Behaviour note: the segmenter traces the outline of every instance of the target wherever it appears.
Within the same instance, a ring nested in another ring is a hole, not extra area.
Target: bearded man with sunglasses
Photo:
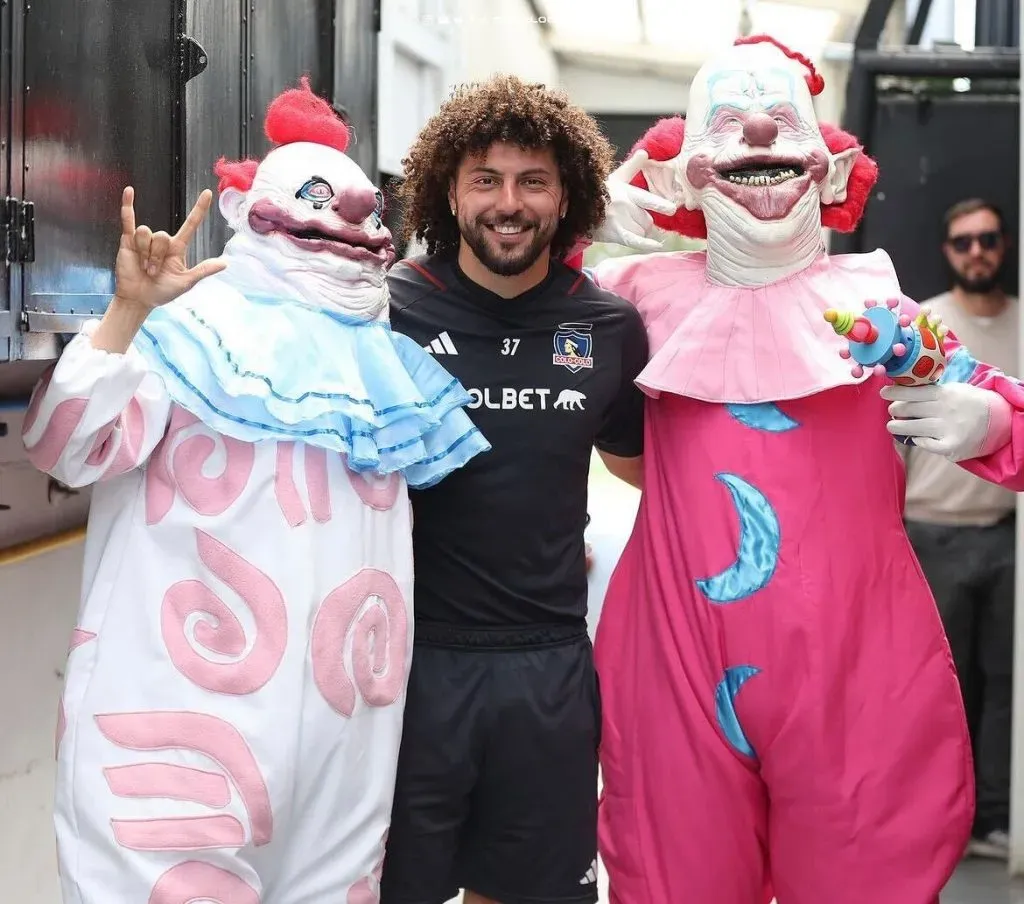
[[[977,855],[1006,859],[1008,850],[1013,642],[1015,529],[1016,494],[976,477],[943,457],[900,444],[907,468],[906,529],[938,605],[960,679],[974,752],[977,796],[976,818],[969,851]],[[945,216],[943,250],[950,272],[952,289],[921,304],[930,307],[973,354],[1009,375],[1018,377],[1018,301],[999,286],[1009,242],[1001,211],[994,205],[979,198],[956,203]]]

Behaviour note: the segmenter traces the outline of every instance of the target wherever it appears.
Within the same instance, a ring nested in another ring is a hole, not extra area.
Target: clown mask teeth
[[[786,168],[770,167],[753,171],[746,169],[736,170],[723,173],[724,178],[733,184],[740,185],[768,187],[781,184],[796,178],[803,173],[803,169],[790,167]]]

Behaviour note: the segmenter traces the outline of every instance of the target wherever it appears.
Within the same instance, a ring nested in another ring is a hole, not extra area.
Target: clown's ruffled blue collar
[[[401,471],[412,488],[430,486],[490,446],[462,409],[471,399],[461,384],[410,338],[393,332],[387,322],[368,322],[298,300],[257,295],[247,287],[244,293],[224,275],[209,276],[179,299],[152,312],[134,342],[151,367],[162,375],[172,399],[220,433],[245,441],[292,440],[344,453],[352,471],[385,474]]]

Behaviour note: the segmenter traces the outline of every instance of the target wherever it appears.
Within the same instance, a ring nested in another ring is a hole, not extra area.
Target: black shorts
[[[567,630],[542,628],[537,636],[503,636],[500,643],[419,626],[411,670],[394,805],[381,884],[381,904],[443,904],[464,888],[505,904],[589,904],[597,902],[597,788],[601,711],[591,644],[584,626]]]

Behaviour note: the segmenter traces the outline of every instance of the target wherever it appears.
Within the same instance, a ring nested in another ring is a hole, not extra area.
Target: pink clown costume
[[[817,127],[810,100],[821,78],[773,41],[758,38],[735,47],[702,69],[692,85],[685,131],[679,118],[656,124],[611,182],[610,220],[597,236],[645,247],[643,225],[651,223],[709,239],[706,252],[639,255],[603,261],[593,277],[635,303],[648,324],[652,357],[637,382],[648,395],[643,498],[633,532],[609,585],[596,642],[604,710],[600,842],[614,904],[766,904],[774,895],[781,904],[934,904],[965,848],[974,814],[971,754],[956,676],[934,603],[902,526],[903,470],[892,434],[913,435],[916,443],[1006,487],[1024,489],[1024,389],[946,337],[948,367],[937,385],[902,387],[871,371],[855,376],[824,313],[829,308],[860,314],[868,300],[895,300],[912,317],[918,307],[903,295],[885,252],[830,257],[823,248],[822,223],[846,230],[856,225],[876,172],[850,136]],[[662,212],[665,198],[681,208],[673,217]]]
[[[463,410],[466,391],[414,343],[389,330],[385,273],[395,255],[380,218],[380,194],[346,154],[346,128],[305,84],[272,103],[265,126],[274,147],[262,162],[220,163],[221,208],[234,232],[223,254],[228,267],[150,315],[126,355],[95,349],[89,327],[73,340],[33,394],[23,437],[34,464],[71,486],[95,485],[85,552],[83,599],[73,636],[59,715],[55,817],[64,904],[325,904],[371,904],[377,900],[412,645],[412,546],[408,486],[428,486],[488,447]]]

